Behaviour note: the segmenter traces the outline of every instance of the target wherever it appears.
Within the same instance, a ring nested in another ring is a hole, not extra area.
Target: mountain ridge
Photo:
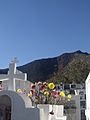
[[[50,82],[52,81],[56,83],[62,82],[67,83],[67,82],[71,83],[73,82],[80,83],[85,82],[85,80],[87,76],[90,71],[90,54],[86,52],[83,52],[79,50],[71,53],[65,53],[56,57],[51,58],[47,58],[36,60],[33,61],[24,65],[17,67],[17,69],[23,72],[28,74],[28,80],[34,82],[42,81],[46,81]],[[8,70],[8,68],[6,69],[0,69],[0,74],[6,74]]]

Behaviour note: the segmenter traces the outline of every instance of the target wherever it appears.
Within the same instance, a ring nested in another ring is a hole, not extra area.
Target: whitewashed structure
[[[16,63],[14,61],[10,63],[9,66],[9,70],[7,75],[3,74],[0,75],[0,81],[2,81],[3,88],[4,87],[8,87],[5,89],[9,90],[16,91],[15,81],[17,80],[21,80],[26,81],[27,79],[27,74],[25,73],[21,73],[20,71],[16,70]]]
[[[56,105],[42,104],[44,105],[41,104],[37,106],[39,109],[43,109],[43,120],[66,120],[67,118],[68,117],[64,116],[63,111],[64,113],[64,106],[62,105]],[[50,113],[53,109],[53,113],[55,114],[51,115]]]
[[[86,117],[86,120],[90,120],[90,72],[86,80],[86,109],[85,113]]]
[[[63,111],[63,106],[55,106],[53,107],[54,113],[54,115],[49,114],[50,110],[51,112],[52,106],[53,105],[44,105],[43,107],[39,105],[37,106],[39,107],[36,107],[32,106],[32,103],[29,97],[28,97],[24,94],[21,93],[19,94],[16,92],[17,88],[24,87],[26,84],[27,89],[31,89],[30,88],[31,83],[27,81],[27,74],[21,72],[16,69],[16,61],[14,61],[9,64],[9,71],[7,75],[4,74],[0,75],[0,81],[2,81],[2,91],[0,91],[0,120],[66,120],[66,116],[64,116]],[[17,86],[17,82],[21,82],[20,81],[23,83],[19,86]]]

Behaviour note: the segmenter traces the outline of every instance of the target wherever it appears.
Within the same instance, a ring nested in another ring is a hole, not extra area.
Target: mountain
[[[28,74],[28,80],[33,82],[42,81],[50,81],[48,82],[52,81],[56,83],[64,82],[65,83],[73,83],[71,82],[80,83],[84,83],[88,74],[90,71],[90,54],[85,52],[81,52],[79,49],[78,51],[71,53],[65,53],[59,56],[53,58],[49,58],[45,59],[36,60],[25,65],[17,67],[17,69]],[[8,69],[1,69],[0,72],[0,74],[5,73],[3,74],[7,73]]]

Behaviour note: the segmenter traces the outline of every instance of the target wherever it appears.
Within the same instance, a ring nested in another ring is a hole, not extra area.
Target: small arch
[[[11,100],[9,96],[7,95],[3,95],[1,96],[0,97],[0,120],[11,120]]]

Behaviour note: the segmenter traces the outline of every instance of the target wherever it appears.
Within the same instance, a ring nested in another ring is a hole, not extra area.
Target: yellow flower
[[[50,94],[48,93],[50,92],[46,91],[45,90],[44,95],[48,96]]]
[[[31,97],[33,95],[30,93],[28,93],[28,97]]]
[[[65,93],[62,91],[61,90],[60,95],[63,97],[65,97]]]
[[[49,83],[48,85],[49,89],[54,89],[55,87],[54,83]]]
[[[21,89],[17,89],[17,92],[20,93],[22,92]]]
[[[70,94],[66,97],[69,99],[73,98],[72,97]]]

